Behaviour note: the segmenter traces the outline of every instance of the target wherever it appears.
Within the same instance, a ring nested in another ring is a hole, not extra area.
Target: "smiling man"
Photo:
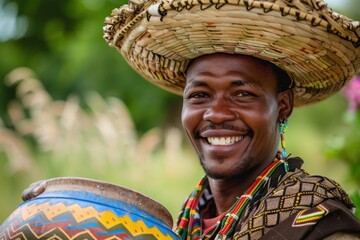
[[[286,150],[284,135],[293,107],[302,106],[323,100],[338,91],[356,74],[360,67],[360,30],[359,23],[332,11],[323,0],[146,0],[140,1],[133,0],[113,11],[111,17],[105,18],[104,37],[109,45],[116,48],[133,68],[149,81],[167,90],[183,96],[182,123],[206,173],[184,204],[175,227],[176,232],[181,239],[308,239],[359,239],[360,224],[352,212],[354,206],[347,194],[336,182],[321,176],[311,176],[301,169],[302,161],[299,157],[290,158]],[[29,188],[24,193],[24,200],[39,194],[47,186],[45,182],[35,188]]]
[[[263,169],[273,161],[278,149],[279,142],[278,121],[284,121],[291,114],[293,103],[293,93],[291,88],[278,93],[276,82],[277,77],[273,70],[272,66],[268,63],[252,57],[242,55],[212,54],[197,58],[188,68],[186,84],[183,96],[183,103],[182,120],[184,128],[197,152],[200,157],[201,163],[209,177],[216,179],[236,179],[245,175],[245,179],[254,178],[259,174],[255,169]],[[250,168],[255,170],[253,178]]]
[[[153,1],[132,1],[113,11],[111,16],[105,20],[104,37],[108,44],[116,48],[133,68],[149,81],[167,90],[183,96],[182,121],[183,127],[199,157],[202,166],[206,174],[184,204],[176,226],[176,232],[183,239],[359,239],[360,224],[352,212],[354,206],[347,194],[337,183],[325,177],[308,175],[301,167],[303,161],[299,157],[289,158],[285,146],[284,133],[294,106],[302,106],[320,101],[338,91],[356,74],[360,66],[360,24],[332,11],[323,0],[240,0],[236,1],[222,0],[157,0]]]
[[[271,63],[250,56],[218,53],[197,57],[189,64],[186,74],[186,83],[183,95],[182,124],[200,159],[201,164],[206,174],[187,201],[179,218],[177,232],[184,239],[229,239],[322,239],[326,237],[333,239],[345,238],[350,239],[359,239],[360,224],[350,211],[353,205],[348,197],[338,184],[324,177],[310,176],[301,169],[302,160],[298,158],[288,159],[286,155],[281,159],[278,149],[280,139],[279,124],[286,122],[293,109],[293,92],[291,79],[288,75]]]

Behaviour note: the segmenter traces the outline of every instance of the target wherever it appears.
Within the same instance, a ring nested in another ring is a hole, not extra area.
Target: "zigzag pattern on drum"
[[[164,235],[157,227],[150,223],[146,223],[141,219],[134,220],[125,213],[121,217],[110,210],[99,211],[92,206],[81,206],[78,204],[66,204],[60,201],[44,201],[43,203],[30,205],[26,210],[20,207],[9,217],[12,220],[10,225],[0,231],[0,240],[15,239],[107,239],[173,239],[168,235]],[[45,225],[48,231],[43,233]],[[17,222],[22,222],[22,225],[17,225]]]

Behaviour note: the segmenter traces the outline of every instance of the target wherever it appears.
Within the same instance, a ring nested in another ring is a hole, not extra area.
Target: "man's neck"
[[[249,170],[244,174],[236,178],[222,179],[213,179],[209,177],[209,184],[214,200],[216,206],[217,216],[229,210],[230,207],[234,204],[238,197],[244,194],[245,192],[261,173],[272,161],[266,163]]]

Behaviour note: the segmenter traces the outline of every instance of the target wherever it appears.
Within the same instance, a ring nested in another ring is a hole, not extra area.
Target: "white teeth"
[[[243,136],[235,136],[231,137],[208,137],[207,140],[211,145],[230,145],[240,141],[245,137]]]

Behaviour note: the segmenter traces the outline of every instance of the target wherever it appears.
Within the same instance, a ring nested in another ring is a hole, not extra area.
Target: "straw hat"
[[[287,72],[295,82],[295,107],[319,101],[333,94],[355,75],[360,66],[360,28],[359,23],[332,11],[323,0],[130,0],[128,4],[113,10],[111,17],[106,18],[104,29],[104,37],[108,44],[114,47],[122,54],[129,64],[147,80],[167,90],[181,95],[185,85],[185,74],[187,66],[190,60],[205,54],[210,54],[218,52],[249,55],[272,62]]]

